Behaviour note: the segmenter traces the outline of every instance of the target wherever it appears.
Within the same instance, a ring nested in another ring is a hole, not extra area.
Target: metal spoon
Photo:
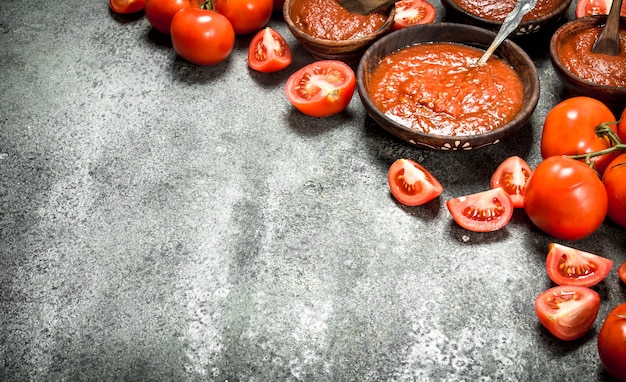
[[[538,0],[518,0],[513,10],[506,16],[495,38],[492,43],[482,56],[473,66],[479,66],[483,65],[498,47],[519,25],[524,15],[534,8]]]
[[[620,54],[619,28],[620,20],[620,11],[622,3],[622,0],[613,0],[606,23],[602,31],[592,47],[592,53],[600,53],[615,56]]]
[[[374,11],[388,7],[394,4],[398,0],[343,0],[339,2],[340,5],[351,13],[356,13],[366,15]]]

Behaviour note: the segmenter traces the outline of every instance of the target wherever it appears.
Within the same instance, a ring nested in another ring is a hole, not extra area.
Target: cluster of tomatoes
[[[504,227],[511,218],[514,208],[523,208],[533,223],[544,232],[558,239],[577,240],[592,235],[608,217],[620,226],[626,228],[626,143],[626,108],[618,121],[606,105],[595,99],[587,97],[573,97],[563,101],[550,110],[545,119],[541,139],[542,162],[533,170],[524,160],[516,156],[509,157],[498,166],[491,178],[489,190],[447,200],[446,205],[454,220],[465,229],[477,232],[493,231]],[[559,339],[574,340],[584,335],[597,319],[601,300],[599,294],[590,288],[607,278],[613,264],[611,259],[552,242],[546,260],[546,270],[549,277],[557,286],[540,293],[535,300],[536,314],[543,326]],[[430,172],[412,159],[399,159],[392,164],[388,172],[388,183],[392,194],[400,203],[410,206],[418,206],[437,198],[443,191],[442,185]],[[626,379],[626,302],[607,315],[598,337],[598,350],[600,358],[609,373],[620,380]],[[619,278],[626,284],[626,261],[618,269]]]

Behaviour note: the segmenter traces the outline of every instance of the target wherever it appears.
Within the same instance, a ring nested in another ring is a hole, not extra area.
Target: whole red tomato
[[[231,22],[236,34],[240,35],[256,32],[267,24],[271,17],[274,5],[273,0],[214,0],[215,10],[224,15]]]
[[[626,143],[626,108],[625,108],[621,115],[619,124],[618,125],[618,134],[622,143]]]
[[[615,116],[605,104],[598,100],[588,97],[574,97],[562,101],[549,111],[545,119],[541,140],[541,154],[544,159],[556,155],[575,155],[595,152],[612,146],[611,140],[606,137],[597,137],[595,130],[596,126],[604,122],[616,122]],[[613,153],[594,157],[590,159],[598,172],[602,173],[608,164],[616,156]],[[615,124],[610,127],[617,131]]]
[[[598,351],[599,357],[608,373],[620,381],[626,381],[626,303],[623,303],[612,310],[606,318],[602,326],[598,335]]]
[[[145,0],[144,10],[146,17],[150,23],[155,29],[164,34],[170,34],[170,29],[173,17],[180,10],[184,8],[199,8],[199,4],[197,0]]]
[[[196,8],[187,8],[177,12],[172,21],[171,30],[172,45],[177,53],[186,60],[197,65],[212,65],[221,62],[227,58],[234,48],[235,34],[230,22],[222,15],[214,11]]]
[[[603,184],[594,170],[584,163],[565,156],[552,156],[541,162],[535,169],[526,184],[524,198],[524,208],[531,221],[540,229],[546,233],[556,238],[566,240],[579,240],[592,234],[603,222],[606,216],[608,207],[607,193]]]
[[[622,153],[610,163],[603,174],[602,180],[606,189],[608,200],[608,217],[620,226],[626,228],[626,153]]]

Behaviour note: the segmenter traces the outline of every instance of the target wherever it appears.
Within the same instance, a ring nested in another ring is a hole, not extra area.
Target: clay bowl
[[[573,0],[538,0],[535,10],[538,16],[531,19],[527,19],[528,15],[522,21],[515,31],[511,33],[511,37],[519,37],[534,34],[548,28],[556,25],[565,15],[572,1]],[[503,17],[500,21],[487,18],[480,15],[479,11],[472,12],[467,9],[461,7],[458,0],[441,0],[442,5],[451,16],[461,22],[491,30],[497,31],[502,24]],[[558,2],[550,6],[551,11],[547,11],[548,1],[553,1]],[[546,11],[541,13],[536,9],[543,6]],[[511,6],[511,11],[513,8],[514,1]]]
[[[561,49],[564,41],[576,34],[588,28],[605,25],[607,16],[602,15],[580,18],[563,24],[553,35],[550,41],[550,55],[553,66],[563,85],[564,89],[574,96],[588,96],[602,101],[619,115],[626,106],[626,86],[610,86],[602,85],[580,78],[567,69],[561,60]],[[626,18],[622,17],[620,20],[620,30],[626,30]]]
[[[293,5],[297,0],[285,0],[283,11],[283,16],[289,30],[300,44],[315,58],[319,60],[329,59],[340,60],[352,65],[357,63],[365,51],[372,43],[392,30],[394,22],[395,11],[395,7],[390,7],[389,14],[385,22],[380,29],[362,38],[345,40],[332,40],[324,39],[312,36],[299,29],[294,22],[294,16],[292,12]]]
[[[513,67],[523,83],[524,95],[522,109],[511,121],[502,126],[484,133],[458,136],[429,134],[406,126],[388,117],[375,106],[368,93],[372,73],[381,60],[391,53],[416,44],[434,42],[448,42],[461,44],[485,50],[495,37],[495,32],[470,25],[450,23],[437,23],[414,26],[394,32],[375,42],[364,54],[357,69],[357,89],[362,102],[369,115],[386,131],[402,140],[419,147],[440,150],[469,150],[497,143],[503,138],[517,131],[526,125],[537,105],[540,88],[537,70],[531,58],[516,44],[510,40],[505,40],[496,51],[495,55],[505,60]]]

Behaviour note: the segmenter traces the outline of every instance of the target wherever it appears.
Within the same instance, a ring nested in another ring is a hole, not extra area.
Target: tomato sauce
[[[458,6],[468,12],[474,15],[485,19],[497,21],[503,21],[508,14],[513,10],[516,4],[516,0],[455,0]],[[522,20],[525,21],[545,16],[557,9],[563,0],[538,0],[536,5],[530,12],[523,16]]]
[[[569,71],[578,77],[596,84],[608,86],[626,86],[626,30],[620,30],[620,56],[615,56],[593,53],[592,48],[601,31],[601,27],[593,27],[581,31],[571,36],[568,40],[564,41],[559,52],[559,56],[562,63]]]
[[[432,134],[451,136],[469,135],[486,132],[502,126],[512,120],[522,108],[524,93],[523,85],[520,78],[506,61],[493,56],[483,65],[479,67],[472,66],[484,52],[472,47],[451,43],[424,43],[400,50],[384,58],[371,75],[370,81],[369,94],[377,108],[390,118],[410,128]]]
[[[335,0],[296,0],[291,10],[291,17],[296,27],[309,35],[319,38],[330,40],[344,40],[357,39],[368,35],[380,29],[384,24],[388,17],[381,13],[374,13],[367,15],[353,14],[349,12],[344,8]]]

